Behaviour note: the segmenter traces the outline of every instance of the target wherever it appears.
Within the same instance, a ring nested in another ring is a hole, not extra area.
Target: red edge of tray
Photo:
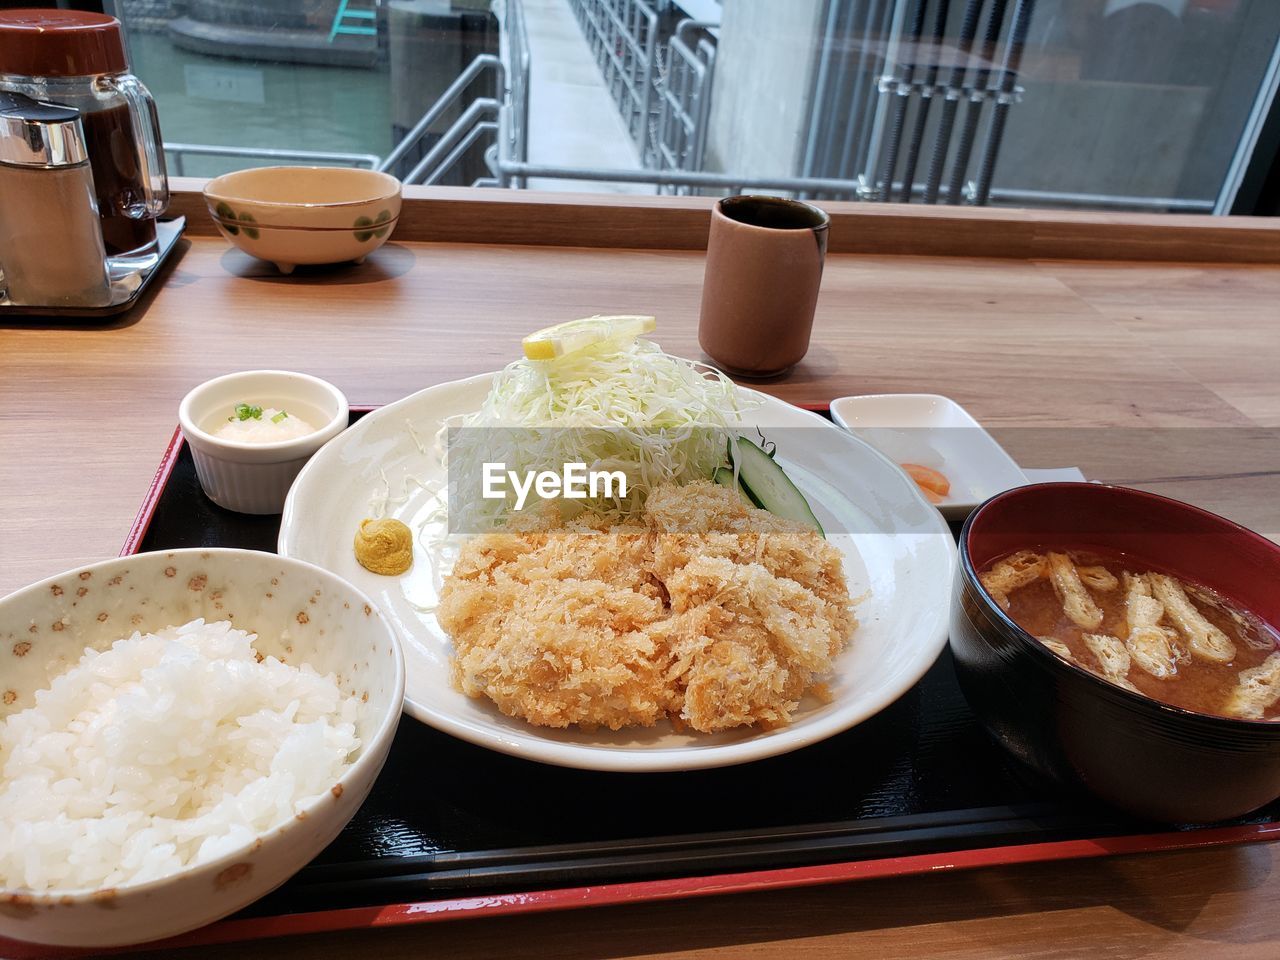
[[[123,557],[137,553],[140,545],[150,525],[161,495],[174,469],[183,443],[183,439],[180,427],[176,427],[166,448],[141,505],[132,523],[119,555]]]
[[[56,948],[0,939],[1,955],[16,960],[51,960],[210,945],[294,935],[402,926],[475,917],[489,917],[794,888],[860,880],[1009,865],[1210,847],[1280,839],[1280,821],[1218,828],[1026,844],[750,872],[541,890],[526,892],[352,908],[221,921],[180,936],[148,944],[102,950]],[[183,442],[180,430],[175,430],[121,551],[122,556],[136,553],[150,524],[162,492],[174,468]],[[827,406],[804,404],[804,408],[821,412]],[[365,413],[373,407],[352,407]]]
[[[1280,822],[1200,830],[1040,843],[762,871],[513,893],[221,921],[184,935],[152,943],[102,950],[51,948],[0,939],[4,955],[15,960],[43,960],[138,953],[295,935],[403,926],[476,917],[491,917],[806,887],[844,882],[986,867],[1188,849],[1271,840],[1280,837]]]

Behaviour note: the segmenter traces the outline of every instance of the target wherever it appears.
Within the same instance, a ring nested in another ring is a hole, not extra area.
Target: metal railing
[[[522,189],[529,178],[652,185],[657,192],[713,191],[734,194],[749,190],[834,199],[867,200],[889,195],[917,199],[933,189],[933,199],[953,203],[980,201],[984,184],[952,178],[949,183],[929,177],[922,183],[894,178],[888,185],[867,176],[801,176],[763,177],[701,171],[704,160],[716,50],[704,22],[682,20],[670,42],[670,62],[660,81],[658,104],[651,104],[644,92],[654,89],[656,54],[605,56],[604,63],[620,74],[613,82],[634,120],[658,111],[644,127],[644,141],[649,144],[649,169],[627,170],[528,163],[529,87],[531,64],[521,0],[494,0],[494,13],[501,22],[499,53],[478,55],[449,86],[384,160],[376,155],[176,143],[165,145],[174,175],[182,175],[185,155],[204,155],[364,166],[384,171],[401,162],[448,110],[461,105],[470,86],[488,72],[495,78],[495,96],[472,99],[403,180],[407,183],[438,184],[468,152],[486,139],[492,139],[483,156],[490,175],[475,179],[473,186]],[[1120,196],[993,188],[986,180],[987,200],[1073,207],[1212,212],[1213,200]],[[606,10],[609,23],[620,30],[630,15],[647,32],[652,21],[644,15],[647,6],[635,0],[568,0],[577,8],[591,8],[598,21]],[[630,49],[618,33],[615,42]]]
[[[499,117],[498,139],[491,154],[486,152],[486,161],[495,180],[504,187],[498,164],[500,157],[524,163],[528,155],[528,141],[531,63],[523,4],[520,0],[502,0],[492,6],[500,24],[499,55],[504,64],[509,83]],[[522,189],[525,185],[523,177],[517,177],[511,186]],[[478,181],[473,185],[486,185]]]
[[[185,161],[188,156],[209,156],[277,161],[293,161],[311,164],[355,167],[380,168],[381,158],[376,154],[315,151],[173,142],[164,142],[168,170],[175,176],[186,176]]]
[[[500,0],[492,8],[501,25],[498,54],[478,54],[419,119],[377,168],[392,171],[431,133],[431,127],[455,107],[461,106],[470,87],[487,73],[493,76],[496,97],[474,97],[402,179],[406,183],[439,184],[469,151],[486,138],[493,140],[483,157],[491,176],[477,179],[472,185],[524,187],[523,177],[503,174],[503,162],[523,163],[527,158],[530,62],[523,8],[520,0]]]
[[[655,192],[715,191],[733,194],[749,190],[853,200],[877,199],[885,188],[864,176],[844,177],[800,176],[766,177],[704,172],[700,169],[705,159],[716,50],[707,30],[715,24],[689,20],[680,21],[670,43],[670,61],[662,76],[657,77],[656,22],[645,15],[648,6],[628,0],[568,0],[576,11],[589,10],[598,24],[607,22],[618,32],[629,23],[655,29],[653,45],[629,44],[619,32],[613,36],[618,49],[633,50],[630,61],[626,56],[604,56],[602,67],[619,73],[611,88],[634,117],[656,108],[646,141],[650,144],[649,169],[630,170],[529,163],[527,159],[530,59],[521,0],[495,0],[493,9],[502,26],[498,56],[479,56],[448,89],[405,139],[420,137],[429,125],[458,100],[481,71],[492,68],[499,78],[497,102],[482,97],[460,116],[406,182],[434,183],[486,134],[495,137],[484,156],[491,176],[476,179],[473,186],[522,189],[530,177],[541,179],[653,185]],[[1111,197],[1064,192],[990,189],[989,199],[1012,203],[1209,212],[1212,202],[1169,198]],[[939,183],[936,196],[948,202],[975,202],[978,183]],[[923,197],[930,184],[893,182],[888,191],[900,196],[908,188],[912,199]],[[382,165],[384,169],[412,146],[402,142]],[[654,79],[659,79],[657,103],[651,105],[640,93],[654,88]],[[656,51],[646,61],[635,52]]]
[[[879,192],[862,178],[779,177],[673,170],[633,170],[567,167],[509,161],[500,164],[506,178],[515,177],[620,183],[647,184],[661,187],[722,191],[729,195],[752,191],[808,196],[822,195],[831,199],[856,201],[876,198]],[[1047,206],[1150,210],[1207,214],[1213,210],[1213,200],[1085,194],[1074,192],[992,188],[990,199],[1014,203],[1030,203]],[[972,203],[976,184],[970,183],[962,188],[961,200]],[[913,184],[913,196],[923,196],[925,184]],[[901,192],[903,184],[896,180],[891,188],[897,193]]]
[[[330,152],[184,143],[165,143],[170,169],[175,176],[184,176],[187,156],[221,156],[273,162],[287,161],[360,167],[393,172],[431,132],[432,127],[457,106],[462,110],[401,180],[405,183],[438,184],[471,149],[487,137],[493,141],[483,156],[491,176],[477,179],[473,185],[524,187],[523,177],[505,173],[502,164],[526,162],[531,59],[528,47],[523,8],[520,0],[501,0],[493,5],[501,26],[499,54],[478,54],[441,94],[385,158],[375,154]],[[475,98],[463,105],[469,88],[487,74],[492,75],[497,96]]]
[[[637,148],[643,166],[653,164],[654,154],[651,133],[654,70],[658,54],[658,15],[644,0],[569,0],[602,74],[606,88],[618,106],[624,123]]]
[[[652,135],[657,169],[701,171],[704,164],[716,51],[716,45],[706,31],[717,26],[714,22],[686,19],[679,22],[668,47],[668,67],[660,73],[658,118]]]
[[[1017,82],[1024,48],[1036,0],[976,0],[965,0],[958,35],[951,40],[958,54],[943,76],[941,61],[948,35],[950,0],[914,0],[908,19],[906,3],[897,3],[871,142],[866,159],[865,180],[875,188],[875,200],[907,202],[919,196],[927,203],[959,203],[966,195],[975,205],[986,205],[992,197],[992,183],[1009,111],[1023,93]],[[928,162],[922,165],[931,108],[936,101],[941,103]],[[975,153],[977,133],[984,114],[989,114],[985,144]],[[962,101],[966,106],[954,150],[951,143]],[[963,189],[971,164],[975,166],[972,190]],[[924,190],[918,194],[914,188],[918,175],[924,180]],[[942,186],[949,160],[951,173]]]
[[[475,57],[419,119],[377,168],[384,171],[393,170],[427,136],[431,127],[450,109],[459,104],[464,94],[473,83],[488,71],[493,73],[499,98],[481,97],[474,99],[445,130],[433,145],[401,180],[408,184],[420,182],[437,183],[465,150],[455,155],[454,148],[471,137],[472,128],[481,123],[497,121],[502,113],[502,104],[510,98],[506,85],[506,68],[501,58],[492,54],[480,54]]]

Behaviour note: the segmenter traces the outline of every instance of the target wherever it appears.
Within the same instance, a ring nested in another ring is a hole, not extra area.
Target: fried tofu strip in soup
[[[1037,639],[1047,648],[1058,657],[1070,663],[1076,663],[1076,659],[1067,645],[1061,641],[1051,636],[1038,636]]]
[[[1046,557],[1028,550],[1022,550],[998,562],[988,571],[980,575],[979,579],[983,586],[1002,608],[1007,611],[1009,607],[1009,594],[1032,583],[1046,574]]]
[[[1104,592],[1108,592],[1117,588],[1119,582],[1115,576],[1103,566],[1077,566],[1076,571],[1084,585],[1090,589]]]
[[[1166,575],[1153,573],[1148,575],[1153,595],[1164,605],[1165,613],[1186,642],[1192,654],[1206,660],[1219,663],[1228,663],[1236,656],[1235,646],[1225,633],[1207,620],[1194,605],[1177,580]]]
[[[1264,719],[1264,712],[1280,699],[1280,651],[1270,655],[1259,666],[1240,672],[1238,685],[1229,698],[1225,711],[1228,715],[1257,720]]]
[[[1050,579],[1066,614],[1076,625],[1086,630],[1096,630],[1102,625],[1103,613],[1086,589],[1072,561],[1066,554],[1050,552],[1047,557]]]
[[[1126,572],[1124,576],[1126,617],[1128,626],[1128,635],[1125,642],[1133,661],[1143,670],[1157,679],[1168,679],[1176,675],[1179,655],[1174,643],[1176,633],[1159,624],[1165,612],[1164,604],[1152,596],[1152,589],[1147,575],[1134,575]]]
[[[1137,689],[1127,677],[1130,667],[1130,656],[1123,642],[1113,636],[1085,632],[1082,636],[1083,641],[1098,661],[1103,675],[1106,679],[1126,689],[1136,692]]]

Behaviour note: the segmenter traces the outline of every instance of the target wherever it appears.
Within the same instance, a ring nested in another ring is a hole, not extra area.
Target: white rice
[[[341,693],[334,678],[269,657],[258,663],[251,635],[224,622],[194,622],[117,641],[103,653],[87,650],[77,665],[36,694],[36,705],[0,721],[3,784],[0,790],[0,885],[37,891],[114,887],[148,881],[227,853],[282,823],[332,787],[359,746],[354,725],[360,704]]]

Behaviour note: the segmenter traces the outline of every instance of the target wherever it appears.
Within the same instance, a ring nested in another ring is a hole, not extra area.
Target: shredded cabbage
[[[587,470],[623,471],[627,479],[626,495],[559,502],[563,506],[587,510],[617,521],[638,515],[650,490],[661,483],[709,478],[725,458],[727,440],[744,407],[738,389],[728,377],[707,365],[667,355],[656,343],[642,339],[622,338],[607,340],[550,360],[517,360],[500,372],[479,411],[451,419],[445,424],[451,491],[451,505],[467,514],[450,520],[453,531],[501,525],[514,503],[514,494],[504,501],[479,497],[482,463],[499,461],[518,473],[547,470],[562,472],[566,463],[585,463]]]

